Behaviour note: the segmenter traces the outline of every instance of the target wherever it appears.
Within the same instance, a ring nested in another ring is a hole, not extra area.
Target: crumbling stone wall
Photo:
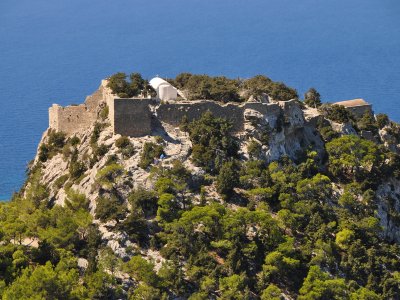
[[[64,107],[54,104],[49,109],[49,127],[57,131],[61,131],[65,133],[69,136],[88,128],[96,121],[98,113],[101,108],[101,103],[104,102],[104,97],[103,93],[105,89],[102,84],[98,90],[91,95],[87,97],[84,104],[77,105],[73,105]]]
[[[95,122],[97,116],[95,112],[90,111],[86,105],[84,104],[73,106],[62,107],[54,103],[53,106],[49,108],[49,126],[57,131],[61,131],[67,134],[67,135],[71,135],[89,127]]]
[[[201,117],[205,112],[210,111],[215,116],[225,118],[231,121],[233,126],[232,129],[235,133],[244,129],[245,118],[244,120],[244,111],[247,109],[251,109],[259,112],[267,118],[271,119],[271,123],[275,123],[280,111],[279,104],[268,104],[256,102],[252,103],[250,102],[240,104],[238,103],[220,104],[214,101],[201,100],[203,101],[193,101],[177,102],[166,104],[161,104],[156,110],[157,118],[161,121],[174,126],[178,126],[181,122],[183,117],[187,117],[188,121],[192,121]]]
[[[236,132],[243,131],[246,122],[245,117],[245,111],[249,112],[249,110],[260,113],[268,124],[272,127],[274,127],[278,118],[283,114],[294,109],[299,113],[297,121],[297,116],[290,122],[297,123],[303,116],[300,108],[291,106],[298,106],[297,103],[290,101],[283,103],[266,103],[254,102],[221,104],[214,101],[203,100],[193,101],[177,101],[161,104],[155,99],[147,99],[137,98],[121,99],[116,97],[107,86],[107,81],[103,80],[98,90],[92,95],[87,97],[84,104],[73,106],[62,107],[55,104],[49,108],[49,126],[53,129],[64,132],[68,135],[87,129],[96,121],[99,113],[103,104],[107,104],[109,109],[109,113],[108,117],[114,133],[129,136],[137,137],[151,134],[162,123],[174,126],[179,126],[185,115],[189,121],[200,118],[205,112],[210,111],[214,116],[225,118],[231,121],[233,125],[232,131]]]
[[[212,112],[214,116],[226,118],[232,122],[234,131],[242,130],[244,121],[243,116],[243,109],[237,105],[231,104],[221,105],[213,101],[187,101],[183,102],[178,102],[166,104],[161,104],[156,110],[156,114],[159,121],[178,127],[185,115],[190,122],[201,117],[201,115],[208,111]]]

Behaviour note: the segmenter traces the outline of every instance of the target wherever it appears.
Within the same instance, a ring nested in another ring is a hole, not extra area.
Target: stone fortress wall
[[[113,128],[114,133],[123,135],[127,136],[138,137],[152,134],[153,128],[153,115],[151,109],[151,105],[155,103],[155,99],[121,99],[115,98],[111,104],[113,114],[111,117],[112,121],[111,124]]]
[[[60,131],[64,132],[68,135],[71,135],[79,131],[89,127],[96,119],[96,115],[89,111],[87,107],[83,104],[76,106],[72,106],[62,107],[56,104],[49,108],[49,124],[50,128]]]
[[[73,135],[73,134],[88,128],[96,121],[100,108],[99,104],[103,101],[103,86],[99,86],[101,87],[93,94],[87,97],[84,104],[76,105],[72,105],[63,107],[54,103],[49,109],[49,127],[57,131],[61,131],[69,135]]]
[[[73,106],[62,107],[56,104],[49,108],[49,128],[64,132],[69,136],[89,128],[98,118],[99,113],[103,107],[108,106],[109,112],[108,118],[114,133],[134,137],[149,135],[164,124],[177,127],[185,116],[190,121],[197,119],[204,113],[209,111],[218,117],[226,118],[232,122],[234,133],[244,130],[245,122],[250,120],[252,116],[259,115],[273,128],[278,118],[283,117],[285,122],[289,121],[293,125],[299,125],[304,124],[304,115],[299,105],[294,100],[283,102],[266,103],[256,102],[234,103],[222,104],[208,100],[186,101],[171,101],[161,104],[158,99],[152,98],[148,99],[138,98],[122,99],[115,96],[107,86],[107,81],[103,80],[98,90],[92,95],[87,97],[84,104]]]
[[[108,118],[115,134],[137,137],[151,134],[156,127],[163,123],[177,127],[185,116],[190,121],[198,118],[204,113],[209,111],[218,117],[226,118],[232,122],[234,133],[243,130],[245,119],[245,110],[252,110],[262,113],[273,125],[281,112],[279,104],[275,103],[268,104],[256,102],[236,103],[220,104],[214,101],[208,100],[186,101],[172,101],[165,103],[160,103],[156,98],[149,99],[135,98],[125,99],[117,98],[107,86],[107,81],[103,80],[98,90],[92,95],[87,97],[84,104],[63,107],[56,104],[49,108],[49,127],[58,131],[64,132],[69,136],[89,128],[97,120],[100,110],[106,104],[109,110]]]
[[[220,104],[214,101],[202,100],[195,101],[186,101],[164,104],[159,106],[156,111],[157,117],[160,121],[173,126],[179,126],[183,118],[186,117],[190,121],[200,118],[205,112],[210,111],[214,116],[228,119],[233,124],[232,131],[237,132],[244,130],[245,119],[246,111],[252,110],[262,114],[264,118],[268,119],[270,124],[275,124],[276,120],[279,116],[280,112],[280,107],[278,103],[273,103],[269,104],[257,102],[236,103]]]

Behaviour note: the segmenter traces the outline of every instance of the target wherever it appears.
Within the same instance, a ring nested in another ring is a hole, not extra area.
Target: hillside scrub
[[[230,127],[225,121],[207,115],[196,123],[190,124],[193,141],[213,150],[226,151],[228,159],[222,163],[213,182],[225,200],[221,202],[208,195],[200,202],[193,198],[194,191],[189,188],[192,175],[178,160],[169,167],[157,166],[153,168],[154,188],[150,190],[140,187],[132,190],[126,201],[118,192],[115,182],[124,171],[121,165],[111,164],[103,168],[96,176],[98,182],[106,191],[96,199],[95,218],[103,222],[116,222],[115,230],[124,232],[140,248],[159,252],[164,260],[157,272],[152,262],[145,259],[134,249],[126,249],[132,255],[124,263],[103,242],[88,210],[89,204],[85,196],[72,190],[68,193],[65,207],[53,206],[47,199],[46,188],[39,184],[40,172],[31,175],[29,189],[24,197],[15,197],[11,202],[0,205],[0,223],[2,230],[2,264],[6,267],[0,275],[4,283],[3,296],[10,298],[32,293],[45,293],[66,299],[86,299],[91,297],[152,298],[179,296],[194,299],[198,297],[215,299],[219,297],[258,299],[273,299],[284,293],[300,299],[351,299],[365,296],[369,299],[394,298],[398,295],[400,265],[396,255],[400,250],[399,245],[385,240],[374,214],[375,207],[374,192],[363,183],[369,180],[384,180],[385,173],[375,174],[387,161],[374,143],[352,136],[334,138],[327,144],[329,173],[320,173],[319,162],[311,152],[297,165],[287,157],[270,163],[260,160],[230,160],[235,155],[217,138]],[[124,293],[120,282],[115,279],[118,272],[124,272],[137,281]],[[240,188],[243,203],[234,209],[230,204],[233,188]],[[36,251],[22,244],[23,239],[38,236],[40,243]],[[340,199],[335,199],[331,183],[344,184],[345,190]],[[89,264],[86,270],[78,269],[76,260],[77,256],[86,258]]]
[[[376,116],[366,115],[354,121],[342,108],[327,106],[326,110],[315,123],[294,127],[287,114],[281,113],[277,118],[275,128],[253,121],[245,131],[233,134],[231,121],[206,113],[196,120],[183,119],[180,129],[166,126],[164,132],[152,137],[115,137],[105,123],[98,121],[89,129],[69,138],[60,133],[50,131],[43,139],[47,152],[40,148],[37,157],[30,167],[26,183],[10,202],[0,202],[0,296],[5,299],[312,299],[400,299],[400,246],[396,230],[400,227],[399,199],[400,159],[396,146],[399,140],[400,127],[383,115]],[[214,89],[212,81],[227,84],[213,91],[217,95],[242,101],[242,97],[252,96],[261,101],[267,94],[271,97],[275,85],[277,95],[287,100],[296,92],[261,75],[248,80],[199,77],[186,73],[176,77],[175,82],[180,87],[191,86],[190,80],[200,80]],[[303,135],[308,129],[322,144],[305,146],[295,155],[284,149],[274,160],[267,158],[268,153],[276,150],[277,137],[292,146],[296,140],[303,146]],[[334,130],[331,124],[332,119],[342,122],[353,122],[358,128],[354,135],[345,135]],[[138,90],[139,75],[132,75],[127,89]],[[310,91],[308,98],[310,105],[319,106],[317,91]],[[356,132],[370,131],[375,135],[369,140]],[[113,81],[124,87],[123,75]],[[142,145],[140,152],[133,152],[138,145]]]
[[[346,123],[352,121],[354,121],[354,117],[351,114],[344,106],[340,105],[339,105],[324,104],[319,107],[319,109],[326,118],[332,121],[340,123]]]
[[[48,136],[47,143],[42,143],[39,149],[39,153],[38,157],[41,162],[45,162],[56,154],[61,152],[64,146],[66,141],[66,137],[65,133],[61,132],[58,132],[54,130],[50,130],[48,134]]]
[[[162,145],[151,142],[146,142],[143,147],[140,157],[139,166],[144,169],[145,169],[151,165],[154,161],[154,159],[159,159],[160,157],[164,152],[163,147]]]
[[[232,124],[224,118],[215,118],[210,112],[206,112],[200,119],[196,120],[189,124],[188,129],[190,139],[193,145],[192,150],[192,159],[196,165],[203,167],[207,172],[215,173],[220,169],[223,163],[232,158],[237,156],[238,146],[236,139],[232,135],[230,131]]]
[[[263,75],[258,75],[249,79],[231,79],[221,76],[212,77],[207,75],[198,75],[187,73],[180,73],[171,83],[176,85],[179,89],[186,91],[189,100],[206,99],[224,102],[242,102],[252,96],[260,101],[263,94],[267,94],[273,99],[277,101],[285,101],[298,98],[297,92],[293,89],[280,82],[275,82]]]
[[[108,84],[107,86],[111,89],[113,93],[118,95],[121,98],[128,98],[135,97],[141,95],[145,97],[148,95],[155,96],[155,91],[150,85],[148,81],[142,78],[141,74],[137,73],[131,73],[129,76],[129,80],[126,80],[128,76],[124,73],[120,72],[113,75],[108,78]]]

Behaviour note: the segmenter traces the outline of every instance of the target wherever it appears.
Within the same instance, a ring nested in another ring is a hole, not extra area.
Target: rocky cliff
[[[85,106],[90,106],[91,110],[96,112],[95,117],[89,126],[78,128],[73,136],[77,137],[80,142],[74,146],[66,145],[62,152],[56,154],[44,162],[40,162],[39,155],[41,145],[48,143],[49,133],[54,132],[50,127],[44,134],[38,148],[38,153],[34,160],[34,166],[40,164],[42,170],[41,181],[49,190],[51,200],[62,206],[67,195],[66,190],[73,189],[83,194],[90,200],[92,214],[96,206],[96,199],[104,192],[96,182],[96,176],[107,164],[110,157],[125,170],[124,175],[119,178],[114,187],[125,200],[128,196],[131,189],[136,187],[144,186],[150,189],[155,187],[151,177],[150,169],[143,169],[139,167],[140,156],[145,143],[157,141],[163,145],[166,157],[162,162],[163,167],[171,167],[171,162],[175,160],[182,161],[192,174],[202,173],[201,168],[197,167],[191,162],[190,157],[192,144],[187,133],[180,130],[177,117],[171,126],[170,116],[167,123],[157,120],[159,125],[152,129],[152,134],[141,137],[128,137],[132,146],[131,155],[127,158],[114,143],[122,136],[114,133],[109,116],[100,116],[102,111],[111,100],[115,98],[107,87],[105,80],[98,90],[93,95],[88,97]],[[324,119],[321,113],[315,109],[301,106],[297,100],[277,102],[263,114],[257,109],[245,108],[244,113],[244,122],[241,130],[236,130],[235,134],[240,144],[240,153],[243,159],[249,158],[247,145],[251,142],[257,142],[262,148],[261,157],[267,162],[277,160],[283,156],[287,156],[294,161],[308,150],[316,151],[322,161],[325,155],[324,141],[320,134],[316,119]],[[390,183],[384,183],[377,190],[378,210],[377,214],[385,231],[385,235],[389,238],[400,242],[400,235],[399,224],[391,219],[392,212],[400,213],[399,205],[400,193],[396,192],[398,188],[398,181],[394,180]],[[77,154],[76,159],[84,164],[84,173],[76,180],[67,179],[60,187],[60,178],[66,178],[70,177],[71,154],[74,150]],[[390,127],[385,127],[379,131],[379,142],[392,151],[398,152],[398,141],[390,133]],[[358,134],[350,123],[339,123],[327,120],[331,125],[332,129],[340,135],[353,134]],[[155,112],[161,106],[170,104],[154,104],[149,109]],[[104,149],[100,156],[94,153],[97,149],[100,144]],[[261,141],[264,134],[268,135],[268,143]],[[162,114],[167,114],[171,108],[161,109]],[[92,136],[98,134],[97,140],[94,147]],[[388,199],[392,199],[392,205],[388,205]]]
[[[99,201],[106,199],[117,199],[119,204],[133,210],[132,202],[128,200],[133,191],[143,188],[150,191],[160,191],[160,174],[174,172],[178,161],[188,176],[187,183],[191,188],[173,192],[183,199],[190,199],[191,203],[181,205],[197,205],[201,203],[224,203],[236,210],[250,199],[264,199],[269,193],[273,194],[274,186],[263,188],[261,197],[261,190],[253,189],[250,193],[246,192],[246,186],[255,185],[248,182],[235,187],[230,202],[217,187],[215,174],[209,173],[194,160],[194,140],[180,120],[164,122],[166,117],[157,118],[157,109],[163,115],[168,114],[168,104],[153,103],[149,108],[152,125],[151,134],[138,137],[123,136],[116,134],[111,123],[115,122],[114,115],[110,118],[110,110],[102,97],[98,97],[95,105],[91,102],[91,109],[96,112],[89,125],[70,132],[68,137],[50,127],[44,134],[38,148],[38,152],[30,169],[30,175],[21,193],[27,198],[35,176],[39,176],[39,182],[47,190],[49,203],[64,206],[71,191],[84,195],[89,201],[89,209],[101,233],[104,244],[109,246],[117,256],[127,261],[133,255],[129,249],[136,248],[145,259],[154,263],[157,271],[166,260],[157,247],[141,247],[120,224],[125,217],[121,215],[120,219],[100,220],[96,211]],[[306,168],[302,172],[311,178],[316,171],[332,175],[327,166],[326,142],[343,135],[363,135],[352,123],[338,123],[328,119],[317,109],[310,108],[296,100],[275,102],[264,112],[242,104],[243,124],[230,132],[238,147],[238,155],[235,159],[244,164],[250,161],[260,161],[270,166],[268,172],[275,172],[273,162],[288,159],[295,163],[301,163]],[[376,209],[370,216],[378,218],[382,228],[381,237],[387,241],[400,243],[400,183],[396,173],[386,181],[378,184],[373,192],[373,204]],[[391,124],[370,135],[364,133],[363,139],[367,138],[386,151],[396,154],[398,150],[398,141]],[[345,196],[348,186],[339,180],[332,180],[329,184],[332,193],[316,201],[328,202],[331,207],[338,207]],[[150,237],[155,235],[161,229],[156,225],[160,218],[153,214],[146,219]],[[289,195],[281,191],[269,200],[271,207]],[[119,276],[129,286],[134,284],[129,276],[122,272]],[[154,151],[147,164],[143,163],[146,151]],[[224,260],[217,253],[212,252],[213,257],[222,265]],[[97,96],[106,92],[104,85],[93,95]],[[264,180],[260,172],[253,180]],[[283,293],[289,299],[294,296],[291,292]],[[159,152],[149,148],[158,146],[163,150]],[[297,193],[307,193],[297,185]],[[357,201],[363,202],[366,196],[362,194]],[[202,231],[203,224],[194,230]],[[272,178],[272,183],[276,180],[277,172]],[[278,175],[290,177],[291,173]],[[314,167],[306,167],[311,161]],[[257,232],[257,226],[250,230]],[[106,91],[111,100],[110,91]],[[286,227],[285,232],[291,231]]]

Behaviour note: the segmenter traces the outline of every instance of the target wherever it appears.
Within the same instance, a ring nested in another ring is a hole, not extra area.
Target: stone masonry
[[[295,101],[289,101],[285,103],[267,103],[253,102],[221,104],[214,101],[207,100],[187,101],[173,101],[165,103],[161,103],[156,99],[148,99],[138,98],[122,99],[115,96],[107,86],[107,81],[103,80],[98,90],[92,95],[87,97],[84,104],[73,106],[62,107],[56,104],[49,108],[49,126],[53,129],[64,132],[69,136],[88,128],[97,120],[100,111],[106,104],[109,109],[109,113],[108,117],[114,133],[134,137],[138,137],[147,135],[151,135],[154,130],[165,124],[177,127],[185,116],[190,121],[198,118],[204,113],[209,111],[218,117],[226,118],[232,122],[234,132],[239,132],[244,129],[245,119],[245,111],[254,111],[260,113],[271,125],[275,123],[279,116],[284,113],[288,106],[298,106]],[[299,118],[302,118],[301,108],[299,108]]]

